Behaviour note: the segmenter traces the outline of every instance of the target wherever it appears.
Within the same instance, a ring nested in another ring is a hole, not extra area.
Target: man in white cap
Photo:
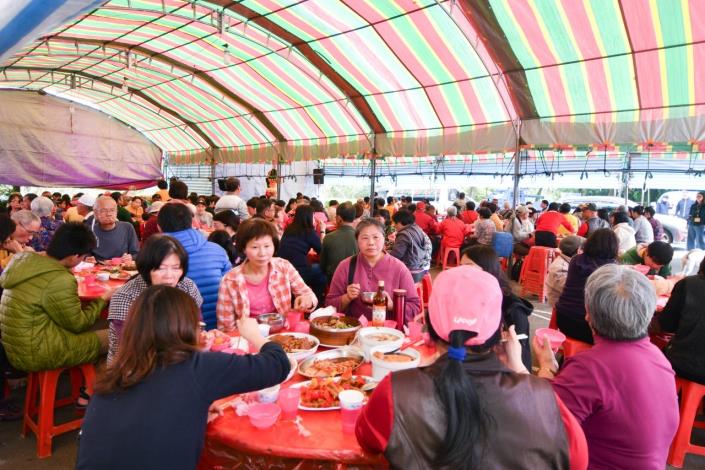
[[[95,197],[84,193],[76,202],[76,205],[69,208],[64,215],[64,222],[83,222],[88,216],[92,215],[93,207],[95,203]]]

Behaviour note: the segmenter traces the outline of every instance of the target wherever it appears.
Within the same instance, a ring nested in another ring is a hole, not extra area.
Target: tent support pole
[[[216,168],[217,164],[215,156],[215,149],[214,149],[211,160],[211,190],[212,188],[211,194],[216,194],[217,181],[216,180]]]
[[[519,200],[518,193],[519,188],[521,156],[520,142],[521,140],[521,120],[516,127],[516,146],[514,162],[513,189],[513,200],[512,207],[516,209]]]
[[[375,190],[376,166],[376,149],[373,150],[371,157],[370,172],[371,170],[370,177],[371,178],[370,185],[370,206],[371,208],[370,213],[370,217],[372,214],[372,208],[374,208]]]
[[[627,152],[626,155],[625,163],[623,167],[622,177],[623,189],[624,203],[625,207],[628,207],[629,195],[628,193],[629,189],[629,182],[631,166],[631,152]]]
[[[277,163],[276,169],[277,175],[276,195],[276,199],[281,199],[281,184],[282,180],[281,173],[281,159],[277,158]]]

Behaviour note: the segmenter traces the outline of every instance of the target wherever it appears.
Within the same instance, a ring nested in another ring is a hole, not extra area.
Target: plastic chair
[[[593,345],[575,339],[567,338],[562,345],[563,353],[563,357],[567,358],[584,351],[591,349]]]
[[[511,233],[507,232],[495,232],[493,238],[492,244],[495,251],[498,257],[503,258],[510,258],[513,253],[513,237]]]
[[[427,272],[424,276],[421,281],[423,290],[423,297],[422,297],[424,304],[428,304],[429,300],[432,290],[432,279],[430,273]]]
[[[88,395],[92,394],[95,381],[95,370],[93,364],[82,364],[77,366],[30,373],[28,377],[23,420],[22,436],[26,437],[30,430],[37,436],[37,457],[42,458],[50,457],[52,452],[52,439],[56,436],[81,428],[82,417],[58,425],[54,424],[54,409],[74,404],[79,397],[81,384],[84,383]],[[70,396],[60,399],[56,398],[57,385],[60,375],[65,371],[69,371],[71,379],[72,390]]]
[[[453,247],[444,247],[442,254],[442,269],[445,270],[451,267],[458,266],[460,263],[460,247],[451,248]],[[450,254],[455,254],[455,265],[449,267]]]
[[[538,296],[540,302],[545,302],[547,290],[545,284],[549,267],[555,256],[555,249],[547,247],[533,246],[526,256],[523,263],[520,275],[521,295],[524,296],[528,293],[534,294]]]
[[[421,313],[424,313],[425,309],[425,305],[426,303],[424,300],[423,290],[423,286],[422,282],[416,282],[415,285],[416,291],[420,301]]]
[[[681,393],[680,402],[680,422],[675,436],[670,448],[667,463],[672,466],[679,468],[683,467],[684,460],[687,453],[705,456],[705,447],[691,444],[691,435],[693,428],[705,429],[705,422],[695,420],[698,409],[702,402],[705,395],[705,385],[698,384],[676,376],[676,389]]]

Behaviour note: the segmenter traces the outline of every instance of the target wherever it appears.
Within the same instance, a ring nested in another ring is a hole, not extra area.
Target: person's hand
[[[555,371],[559,368],[553,352],[551,348],[549,339],[546,337],[540,338],[534,335],[533,346],[536,356],[537,361],[539,365],[539,369],[543,369],[553,371]]]
[[[515,326],[511,325],[508,330],[502,332],[502,340],[504,341],[504,345],[507,361],[507,367],[518,373],[528,373],[528,372],[522,361],[522,347],[517,337],[515,330]]]
[[[346,292],[348,296],[351,301],[359,297],[361,291],[360,286],[360,284],[359,284],[354,283],[347,286]]]
[[[236,322],[240,335],[243,338],[258,352],[267,341],[260,332],[259,325],[256,319],[248,316],[241,316]]]
[[[122,262],[125,263],[131,263],[133,260],[133,258],[131,254],[127,253],[122,256]]]
[[[305,296],[300,296],[296,297],[294,301],[294,305],[293,309],[301,311],[308,312],[312,311],[316,306],[312,296],[308,295],[303,295]]]
[[[20,243],[13,239],[7,239],[2,245],[3,248],[12,253],[18,253],[23,251],[23,247]]]
[[[106,301],[106,302],[110,300],[113,295],[118,288],[118,287],[111,286],[107,286],[105,291],[101,296],[102,299]]]

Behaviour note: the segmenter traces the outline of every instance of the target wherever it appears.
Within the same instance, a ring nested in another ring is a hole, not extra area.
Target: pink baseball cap
[[[501,308],[503,296],[497,279],[492,275],[472,266],[460,266],[440,272],[433,282],[433,287],[429,302],[429,317],[433,328],[440,338],[448,342],[450,332],[454,330],[462,330],[476,332],[477,336],[467,341],[466,346],[484,344],[499,329],[502,316]]]

